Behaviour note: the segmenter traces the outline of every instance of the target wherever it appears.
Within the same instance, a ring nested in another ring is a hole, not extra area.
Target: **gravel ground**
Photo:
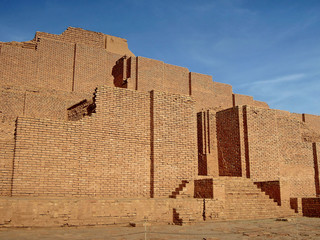
[[[131,227],[133,226],[116,226],[84,227],[37,228],[0,228],[0,239],[7,240],[68,240],[91,240],[114,239],[130,239],[134,240],[143,239],[150,239],[154,240],[167,239],[188,239],[215,240],[219,239],[223,240],[250,239],[290,239],[320,239],[320,218],[313,218],[300,217],[285,219],[245,220],[203,223],[182,226],[168,225],[152,226],[154,225]]]

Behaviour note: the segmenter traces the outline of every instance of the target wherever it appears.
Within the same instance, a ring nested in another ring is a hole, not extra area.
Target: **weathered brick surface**
[[[312,217],[320,217],[320,198],[302,198],[302,210],[303,216]]]
[[[43,118],[66,120],[67,113],[66,109],[84,99],[88,99],[92,98],[92,94],[72,93],[68,93],[63,91],[59,91],[43,89],[39,89],[30,90],[23,87],[19,88],[15,87],[0,87],[0,100],[2,104],[0,106],[0,135],[2,139],[12,139],[13,137],[15,127],[15,123],[17,116],[21,116]]]
[[[137,57],[137,90],[146,91],[154,90],[180,94],[189,95],[189,73],[188,69],[181,67],[168,64],[161,61],[146,58],[142,57]]]
[[[73,89],[77,92],[93,92],[96,87],[100,85],[105,85],[111,80],[108,75],[108,56],[107,52],[103,49],[93,47],[81,44],[75,44],[74,66],[75,70],[74,69],[74,74],[73,78],[74,84]]]
[[[242,176],[241,149],[240,126],[240,122],[239,107],[217,112],[217,134],[218,150],[219,172],[219,176]]]
[[[213,198],[213,179],[202,179],[200,180],[195,180],[194,183],[194,197],[197,198]]]
[[[276,118],[276,114],[274,110],[265,109],[245,106],[243,110],[243,117],[246,121],[247,137],[248,138],[244,140],[248,143],[247,150],[246,161],[248,161],[250,166],[250,177],[255,181],[270,181],[277,180],[279,176],[279,163],[280,155],[278,141],[277,123]]]
[[[153,193],[155,197],[168,197],[173,190],[184,180],[194,179],[197,174],[196,131],[196,117],[194,107],[194,101],[191,97],[187,96],[172,94],[161,92],[151,91],[152,104],[151,109],[152,115],[151,130],[153,134],[152,141],[153,143],[152,148],[151,173],[152,171],[154,191]]]
[[[77,122],[69,122],[23,118],[18,118],[15,176],[13,180],[13,195],[47,195],[70,196],[83,196],[88,195],[128,197],[149,195],[149,184],[150,174],[148,165],[150,154],[150,127],[150,110],[149,95],[145,93],[136,93],[119,89],[104,88],[96,96],[97,114],[89,118],[84,118]]]
[[[253,105],[253,103],[254,101],[252,96],[250,96],[239,94],[233,94],[233,106],[246,105]]]
[[[256,185],[271,198],[279,205],[281,205],[281,197],[280,186],[280,182],[278,181],[265,181],[261,182],[255,182]]]
[[[38,80],[41,87],[65,91],[72,91],[73,85],[74,57],[75,51],[75,44],[67,43],[46,39],[40,39],[37,50],[39,56],[38,63],[38,68],[37,72],[38,76]],[[54,68],[51,66],[55,66]]]
[[[164,84],[164,62],[147,58],[141,57],[137,57],[136,61],[137,67],[136,86],[136,90],[143,91],[149,91],[154,90],[163,91],[165,87]]]
[[[10,196],[11,194],[11,188],[13,169],[14,149],[15,145],[14,143],[14,139],[9,140],[9,139],[5,140],[0,140],[0,196]]]
[[[155,197],[169,196],[171,192],[182,180],[194,178],[197,170],[195,150],[196,138],[195,126],[194,103],[191,97],[157,92],[148,93],[106,87],[102,87],[96,96],[96,113],[89,117],[70,122],[28,118],[19,118],[17,127],[16,168],[13,183],[13,195],[40,195],[81,196],[86,195],[130,197],[149,197],[151,188]],[[152,161],[154,174],[150,179],[150,151],[152,151]]]
[[[7,88],[0,88],[0,103],[1,101],[0,110],[0,135],[2,139],[13,139],[14,136],[15,122],[17,116],[20,115],[20,116],[24,114],[24,109],[25,105],[24,101],[25,97],[25,93],[23,92],[18,92],[13,89]]]
[[[197,125],[198,147],[198,175],[202,175],[219,176],[218,150],[217,142],[216,119],[216,112],[209,110],[197,113]]]
[[[291,205],[296,209],[301,209],[301,198],[319,197],[320,116],[305,114],[296,114],[278,110],[271,110],[265,102],[255,101],[252,97],[234,93],[230,85],[213,81],[211,76],[191,72],[186,68],[143,57],[135,57],[128,48],[126,40],[100,33],[70,27],[60,35],[37,32],[34,40],[23,42],[0,43],[0,196],[13,196],[13,202],[4,197],[0,201],[6,208],[0,208],[0,224],[7,226],[34,226],[45,224],[57,225],[70,224],[76,225],[118,223],[141,218],[146,216],[158,221],[170,221],[176,223],[221,219],[234,219],[278,216],[289,213],[286,209]],[[270,196],[282,205],[280,209],[253,185],[253,180]],[[197,192],[208,200],[191,199]],[[36,197],[53,197],[48,200],[35,200]],[[97,218],[96,213],[107,218]],[[8,208],[8,214],[1,214]],[[122,204],[114,199],[122,199]],[[150,217],[152,211],[157,212]]]
[[[0,74],[1,78],[0,85],[11,86],[38,86],[37,77],[37,64],[38,60],[37,57],[36,50],[32,49],[27,49],[15,46],[8,45],[4,45],[1,47],[0,58]]]
[[[279,150],[281,158],[280,167],[280,175],[282,180],[281,184],[283,187],[282,195],[288,200],[288,194],[290,197],[299,196],[315,196],[315,186],[314,181],[315,177],[312,144],[303,142],[301,140],[300,126],[299,121],[290,118],[278,117],[277,120],[277,125],[279,137]]]
[[[124,39],[118,37],[112,36],[97,32],[89,31],[79,28],[68,27],[62,34],[58,35],[42,32],[37,32],[35,36],[34,40],[36,40],[44,38],[56,40],[64,42],[75,43],[79,43],[90,46],[98,48],[105,49],[109,52],[115,53],[116,54],[134,56],[132,52],[128,48],[127,41]]]
[[[207,75],[196,73],[190,72],[190,91],[191,95],[195,98],[196,102],[196,107],[197,111],[210,108],[216,111],[232,107],[233,105],[232,92],[232,88],[230,85],[216,82],[212,82],[212,77]]]
[[[26,227],[69,226],[75,226],[117,224],[122,224],[129,225],[130,222],[141,226],[146,221],[156,224],[165,224],[172,223],[172,208],[177,205],[174,201],[166,199],[122,199],[76,198],[22,198],[13,197],[11,198],[0,198],[0,225],[7,227]]]

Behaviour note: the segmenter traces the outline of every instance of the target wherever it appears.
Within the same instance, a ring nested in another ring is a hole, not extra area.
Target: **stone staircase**
[[[175,189],[169,197],[170,198],[177,198],[177,197],[184,189],[189,182],[190,181],[184,180],[183,179],[181,184],[179,184],[178,188]]]
[[[225,193],[223,199],[216,198],[215,193],[213,193],[214,197],[213,199],[198,199],[192,198],[184,202],[183,199],[176,199],[177,202],[174,210],[174,214],[176,218],[176,222],[180,225],[195,222],[221,220],[259,219],[293,217],[298,215],[293,210],[288,207],[280,206],[260,189],[256,186],[252,180],[246,178],[236,177],[218,177],[213,179],[213,187],[224,185]],[[172,193],[171,197],[176,198],[186,185],[181,183],[178,188]]]
[[[221,178],[214,179],[214,183],[219,183],[223,182],[225,186],[225,208],[221,217],[228,220],[237,219],[257,219],[272,218],[289,217],[296,216],[295,212],[288,207],[280,206],[264,192],[255,185],[252,180],[246,178],[234,177],[225,177]]]

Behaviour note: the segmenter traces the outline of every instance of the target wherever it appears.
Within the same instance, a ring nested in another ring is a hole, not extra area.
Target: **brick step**
[[[244,205],[261,206],[263,205],[268,206],[272,206],[279,207],[279,205],[271,199],[267,198],[257,198],[255,199],[248,199],[247,201],[243,199],[226,199],[225,203],[229,205],[233,205],[231,204],[238,205]]]
[[[254,196],[250,195],[231,195],[226,197],[226,201],[235,202],[250,202],[259,200],[267,202],[271,201],[269,200],[273,201],[273,199],[270,199],[269,196],[265,195],[264,196],[258,195]]]
[[[219,215],[218,219],[232,220],[241,219],[263,219],[268,218],[289,217],[296,216],[293,210],[280,206],[268,195],[254,184],[254,182],[249,179],[243,178],[224,177],[222,178],[213,178],[213,185],[224,185],[225,189],[225,201],[224,210]],[[178,211],[183,222],[186,223],[196,221],[203,221],[202,215],[199,213],[190,214],[187,208],[180,206]],[[210,212],[209,208],[207,212]]]
[[[277,215],[257,215],[253,216],[249,215],[243,215],[239,216],[231,215],[229,216],[225,216],[220,218],[222,219],[229,220],[234,220],[251,219],[265,219],[276,218],[283,217],[285,216]]]
[[[234,183],[218,182],[213,182],[213,185],[225,185],[227,187],[240,187],[238,188],[245,187],[249,187],[254,183],[252,182],[246,182],[240,183],[242,182]]]
[[[226,191],[226,195],[251,195],[249,194],[254,195],[267,195],[263,192],[259,191],[257,191],[253,189],[254,190],[240,191]]]
[[[287,217],[293,217],[296,215],[288,213],[284,213],[280,212],[281,213],[274,212],[274,213],[256,212],[255,214],[251,214],[244,212],[237,212],[239,213],[233,212],[227,212],[229,213],[225,213],[222,215],[224,218],[233,219],[250,218],[257,218],[255,217],[264,218],[270,218]]]
[[[273,205],[257,204],[227,204],[226,209],[254,209],[258,210],[262,209],[271,210],[269,209],[276,210],[279,208],[277,205]]]
[[[226,214],[241,214],[254,215],[258,213],[270,215],[275,214],[277,215],[282,214],[290,215],[294,215],[296,214],[292,211],[277,209],[273,210],[272,212],[267,209],[255,209],[255,211],[247,211],[253,209],[234,209],[226,208],[223,213]]]
[[[256,192],[252,190],[253,191],[243,192],[226,192],[226,196],[228,197],[232,197],[235,196],[233,197],[242,196],[244,197],[249,196],[247,197],[253,196],[251,197],[257,196],[261,196],[265,197],[266,195],[268,198],[269,194],[268,196],[265,192]]]
[[[267,201],[256,201],[254,202],[226,202],[226,206],[230,206],[231,207],[235,206],[242,207],[240,206],[250,207],[250,206],[258,208],[256,207],[263,207],[261,206],[270,207],[274,207],[278,208],[279,207],[275,202],[271,202],[271,203]]]
[[[253,189],[253,186],[252,186],[253,183],[250,184],[252,185],[245,186],[231,186],[225,185],[225,188],[228,190],[239,190],[237,191],[241,190],[244,190]],[[256,188],[254,188],[255,189],[262,191],[261,190],[261,189],[256,186]]]
[[[273,200],[267,195],[241,195],[233,194],[235,195],[230,195],[226,196],[226,200],[235,201],[240,201],[242,200],[246,202],[249,202],[250,200],[255,201],[258,199],[261,200],[267,200],[265,201]]]
[[[263,208],[263,205],[255,207],[254,206],[248,207],[231,206],[227,206],[225,210],[226,212],[230,211],[235,212],[246,211],[251,210],[259,212],[260,211],[271,212],[269,211],[279,212],[283,212],[290,213],[294,214],[294,211],[290,209],[282,208],[281,208],[277,206],[267,206]]]

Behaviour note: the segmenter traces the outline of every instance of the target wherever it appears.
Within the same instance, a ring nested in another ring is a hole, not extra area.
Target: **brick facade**
[[[302,215],[301,197],[305,211],[317,208],[320,194],[319,180],[320,138],[320,116],[269,109],[268,104],[254,99],[250,96],[234,93],[230,85],[213,81],[211,76],[191,72],[186,68],[168,64],[161,61],[133,55],[129,49],[126,39],[70,27],[60,35],[38,32],[33,40],[26,42],[0,43],[0,226],[40,226],[44,216],[46,225],[95,225],[113,222],[139,221],[146,216],[157,222],[171,222],[176,223],[210,220],[270,217],[294,214],[292,208]],[[109,216],[108,220],[97,219],[93,213],[105,205],[105,210],[99,210],[102,216]],[[77,214],[71,209],[74,203],[76,207]],[[88,211],[81,209],[89,203]],[[52,209],[52,202],[60,207]],[[20,218],[20,214],[27,216]]]

